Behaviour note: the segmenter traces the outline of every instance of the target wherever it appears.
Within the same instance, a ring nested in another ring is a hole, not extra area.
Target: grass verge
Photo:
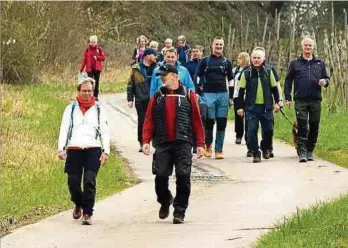
[[[39,85],[2,85],[1,128],[1,194],[0,217],[0,232],[2,236],[12,229],[22,225],[27,224],[72,207],[69,197],[66,175],[64,173],[64,163],[57,158],[57,141],[62,114],[69,100],[74,99],[76,90],[75,86],[70,84],[41,84]],[[97,180],[97,201],[134,184],[136,179],[126,170],[127,162],[115,153],[111,153],[109,162],[101,168]],[[101,92],[122,92],[125,84],[101,83]]]

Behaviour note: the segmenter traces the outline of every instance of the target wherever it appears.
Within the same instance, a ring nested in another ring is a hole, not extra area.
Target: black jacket
[[[325,65],[323,61],[317,57],[313,56],[313,59],[309,61],[305,59],[301,56],[291,62],[288,69],[288,72],[285,79],[285,83],[284,92],[286,100],[291,101],[292,99],[291,95],[293,80],[294,82],[294,100],[322,100],[321,92],[321,88],[319,85],[319,79],[326,79],[326,83],[325,87],[329,86],[329,76],[326,70]]]

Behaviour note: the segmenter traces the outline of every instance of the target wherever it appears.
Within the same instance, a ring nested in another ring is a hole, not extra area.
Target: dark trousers
[[[295,105],[296,117],[298,125],[297,146],[299,152],[313,152],[316,145],[319,131],[319,126],[321,114],[321,101],[313,101],[296,100]],[[308,131],[308,126],[310,127]],[[309,121],[309,125],[308,124]]]
[[[171,193],[169,189],[169,176],[172,175],[174,165],[175,165],[176,185],[176,194],[173,205],[174,207],[174,216],[185,216],[185,212],[188,206],[189,198],[191,190],[191,183],[190,179],[192,163],[192,156],[191,151],[192,147],[190,143],[182,141],[175,141],[171,142],[168,142],[161,144],[156,147],[156,156],[153,158],[156,160],[155,167],[156,174],[155,181],[155,189],[157,197],[157,201],[161,204],[167,203],[171,197]]]
[[[261,127],[264,134],[262,138],[262,145],[261,149],[265,150],[270,149],[271,143],[271,134],[273,127],[272,121],[273,117],[273,110],[265,110],[265,105],[255,105],[253,109],[246,112],[246,118],[248,121],[248,147],[254,156],[256,154],[259,152],[258,138],[257,133],[258,133],[259,123],[261,123]]]
[[[274,123],[274,118],[272,118],[272,131],[271,129],[269,136],[270,134],[270,143],[267,149],[268,150],[271,152],[273,152],[273,143],[274,131],[274,127],[275,121]],[[264,138],[265,140],[264,136],[265,134],[262,129],[261,137],[262,135],[262,139],[260,145],[260,146],[262,150],[266,150],[266,149],[264,142]]]
[[[244,132],[244,117],[239,116],[237,113],[237,111],[236,104],[234,104],[235,123],[235,128],[236,138],[238,138],[242,139]]]
[[[93,94],[98,100],[99,90],[99,83],[100,75],[101,71],[95,70],[94,69],[86,74],[88,74],[88,77],[90,77],[94,79],[95,79],[95,83],[94,94]]]
[[[141,146],[142,144],[142,134],[143,126],[145,118],[147,107],[149,102],[147,99],[146,101],[142,101],[138,102],[135,103],[135,107],[137,112],[138,120],[138,140]]]
[[[77,207],[82,207],[84,214],[92,215],[95,202],[96,188],[96,179],[100,166],[101,148],[92,148],[84,150],[67,150],[67,158],[65,166],[65,171],[68,175],[68,186],[71,197],[72,202],[74,202]],[[82,177],[83,179],[83,191],[81,185]]]

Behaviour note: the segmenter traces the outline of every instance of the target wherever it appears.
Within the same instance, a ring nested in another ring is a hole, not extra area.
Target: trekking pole
[[[287,121],[292,125],[293,125],[293,123],[289,118],[283,111],[281,107],[280,111]]]

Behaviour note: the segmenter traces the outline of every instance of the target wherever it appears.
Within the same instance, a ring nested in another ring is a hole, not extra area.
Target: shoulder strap
[[[185,87],[183,87],[185,95],[188,100],[190,100],[191,95],[189,94],[191,94],[191,90]]]
[[[73,116],[75,108],[77,104],[75,100],[72,104],[71,108],[70,121],[68,132],[67,139],[66,138],[65,148],[67,147],[68,143],[70,140],[72,135],[73,123]]]
[[[98,126],[96,132],[96,140],[99,136],[100,137],[101,145],[102,145],[102,149],[104,148],[102,136],[100,126],[100,106],[98,102],[96,102],[95,105],[96,105],[97,113]]]

